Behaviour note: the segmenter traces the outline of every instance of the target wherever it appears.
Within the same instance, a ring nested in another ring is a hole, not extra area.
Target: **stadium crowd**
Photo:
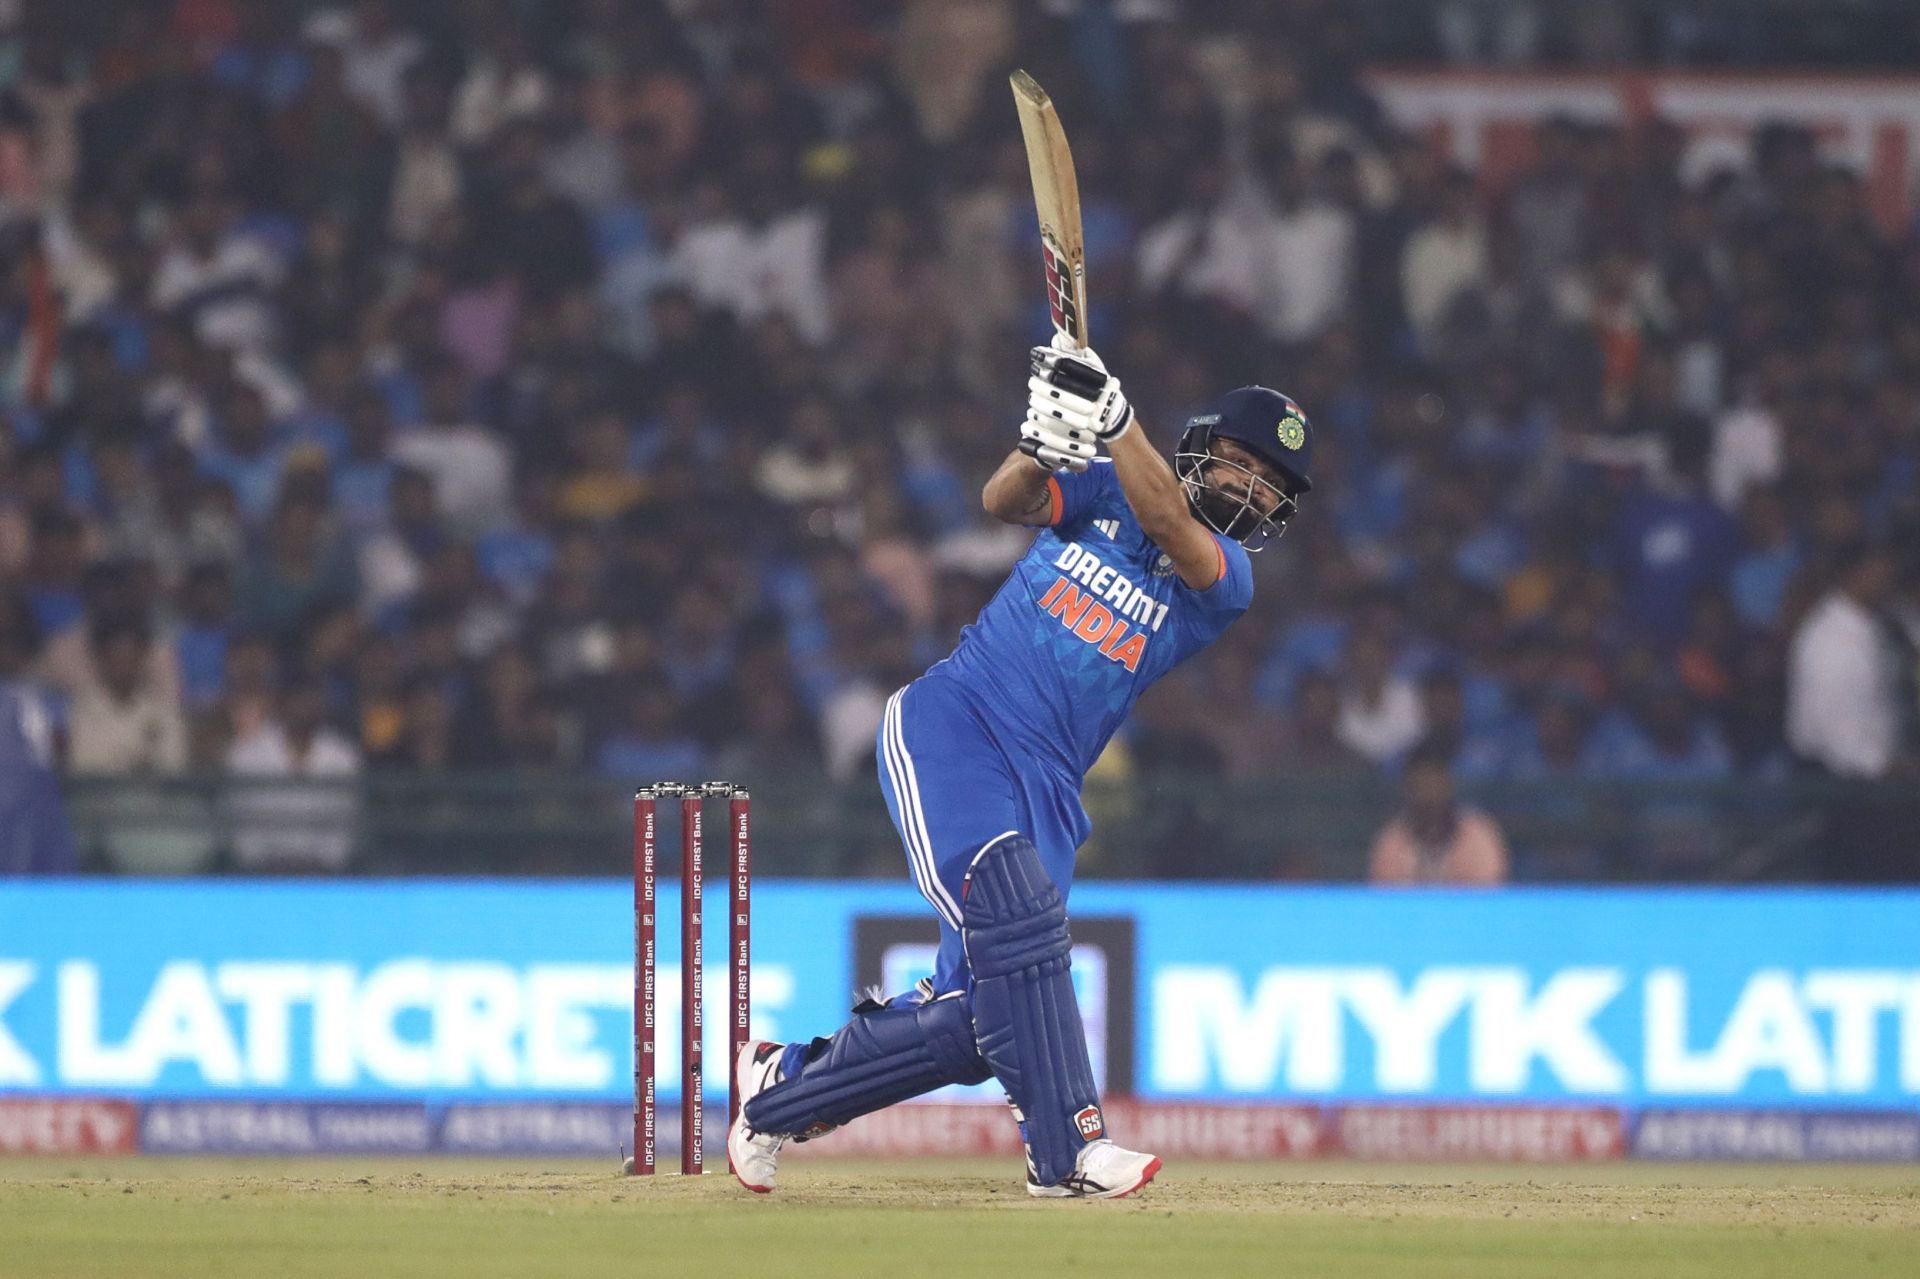
[[[1025,164],[1003,77],[1017,59],[1064,103],[1086,203],[1093,334],[1163,446],[1213,392],[1260,379],[1299,399],[1319,432],[1315,494],[1261,567],[1254,612],[1150,696],[1102,769],[1118,775],[1393,770],[1417,750],[1462,780],[1889,776],[1913,768],[1920,426],[1920,236],[1891,236],[1868,215],[1861,181],[1788,123],[1758,132],[1749,164],[1683,181],[1677,131],[1547,121],[1527,170],[1496,189],[1388,124],[1353,73],[1351,18],[1315,4],[1138,5],[580,0],[572,4],[102,0],[0,8],[0,688],[30,750],[71,774],[346,776],[362,770],[590,770],[627,778],[785,769],[812,758],[839,779],[865,773],[885,696],[948,649],[1025,542],[979,513],[978,484],[1016,438],[1028,345],[1046,332]]]

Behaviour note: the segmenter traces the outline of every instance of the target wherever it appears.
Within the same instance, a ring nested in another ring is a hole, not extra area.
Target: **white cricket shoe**
[[[1148,1184],[1163,1166],[1159,1157],[1127,1150],[1104,1138],[1084,1146],[1077,1157],[1075,1171],[1056,1185],[1039,1185],[1035,1178],[1031,1160],[1028,1165],[1027,1192],[1032,1197],[1062,1197],[1119,1198],[1132,1194]]]
[[[787,1140],[785,1136],[757,1133],[746,1125],[746,1101],[781,1080],[780,1060],[787,1045],[758,1040],[744,1045],[734,1066],[742,1108],[728,1131],[727,1146],[729,1167],[743,1186],[757,1194],[773,1191],[779,1152]]]

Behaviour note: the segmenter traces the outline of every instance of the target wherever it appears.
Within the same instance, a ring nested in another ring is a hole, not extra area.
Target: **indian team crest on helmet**
[[[1303,446],[1305,439],[1305,431],[1304,422],[1295,414],[1289,413],[1279,421],[1277,428],[1277,436],[1281,444],[1289,450],[1298,450]]]

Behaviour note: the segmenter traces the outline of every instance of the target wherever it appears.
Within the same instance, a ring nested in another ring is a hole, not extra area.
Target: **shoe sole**
[[[1093,1197],[1100,1198],[1124,1198],[1137,1192],[1150,1183],[1163,1166],[1160,1158],[1154,1157],[1143,1170],[1139,1180],[1125,1190]]]
[[[1119,1199],[1132,1195],[1146,1186],[1164,1166],[1160,1157],[1152,1157],[1136,1181],[1124,1189],[1103,1191],[1096,1193],[1079,1193],[1061,1190],[1057,1187],[1038,1187],[1029,1185],[1028,1190],[1029,1197],[1039,1198]]]
[[[761,1041],[749,1041],[742,1048],[735,1061],[735,1080],[738,1090],[744,1095],[747,1087],[746,1072]],[[770,1194],[775,1189],[772,1185],[757,1185],[746,1181],[739,1172],[731,1153],[732,1131],[730,1127],[729,1134],[728,1168],[741,1186],[756,1194]],[[741,1115],[734,1120],[734,1128],[744,1123],[744,1104]]]
[[[760,1186],[747,1182],[738,1174],[737,1170],[733,1170],[732,1160],[729,1158],[729,1168],[734,1171],[734,1175],[741,1186],[756,1194],[771,1194],[775,1188],[771,1186]]]

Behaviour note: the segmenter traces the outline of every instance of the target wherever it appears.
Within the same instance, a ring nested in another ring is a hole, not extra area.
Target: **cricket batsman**
[[[917,886],[939,917],[941,942],[932,979],[890,1000],[865,999],[837,1034],[798,1043],[748,1043],[734,1065],[744,1105],[727,1138],[731,1168],[752,1191],[772,1191],[781,1147],[942,1086],[998,1079],[1017,1115],[1027,1152],[1027,1191],[1035,1197],[1121,1197],[1142,1188],[1162,1166],[1158,1157],[1121,1148],[1106,1133],[1071,975],[1067,908],[1076,852],[1092,826],[1079,798],[1084,776],[1147,686],[1217,638],[1251,603],[1250,554],[1281,531],[1310,485],[1311,427],[1292,399],[1259,385],[1232,390],[1188,423],[1170,467],[1139,426],[1119,383],[1092,349],[1057,349],[1032,350],[1029,409],[1018,444],[984,487],[983,507],[998,519],[1043,530],[952,654],[891,698],[878,739],[879,778]]]

